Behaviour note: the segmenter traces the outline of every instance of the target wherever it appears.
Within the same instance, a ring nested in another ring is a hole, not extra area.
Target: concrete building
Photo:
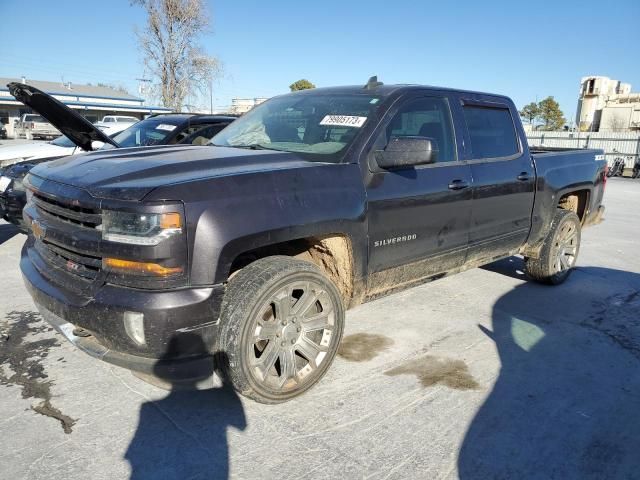
[[[602,111],[599,131],[630,132],[640,132],[640,93],[629,93],[627,94],[613,95],[608,98]]]
[[[268,98],[258,97],[256,98],[247,99],[239,98],[233,98],[231,105],[230,113],[235,114],[243,114],[247,112],[256,106],[262,103]]]
[[[162,107],[145,105],[145,100],[109,87],[56,82],[33,80],[23,78],[0,78],[0,121],[6,126],[8,135],[13,137],[13,125],[15,120],[25,113],[32,113],[31,109],[16,100],[10,93],[6,85],[12,82],[22,82],[33,86],[51,95],[72,109],[77,110],[91,122],[99,121],[106,115],[121,115],[134,116],[141,119],[146,115],[154,113],[169,113],[170,109]]]
[[[576,117],[576,121],[579,129],[583,131],[599,131],[601,125],[603,125],[602,118],[603,110],[611,98],[628,96],[631,92],[631,85],[602,76],[590,76],[581,78],[581,86]]]

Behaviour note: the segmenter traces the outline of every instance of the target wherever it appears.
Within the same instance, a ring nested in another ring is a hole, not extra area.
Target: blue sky
[[[304,76],[319,86],[363,83],[373,73],[386,83],[417,83],[497,92],[511,96],[519,107],[530,101],[552,95],[559,101],[568,119],[574,118],[580,77],[591,74],[604,75],[632,83],[634,91],[640,90],[640,1],[622,0],[612,3],[590,1],[521,2],[513,1],[346,1],[325,0],[321,2],[217,0],[208,2],[213,20],[211,33],[201,39],[203,47],[224,62],[224,75],[214,88],[214,106],[225,107],[232,97],[270,96],[288,91],[288,84]],[[145,74],[132,30],[144,23],[143,11],[126,0],[29,0],[27,12],[24,0],[0,0],[1,41],[0,46],[0,76],[21,76],[43,80],[123,84],[136,94],[136,78]],[[208,98],[199,103],[208,107]]]

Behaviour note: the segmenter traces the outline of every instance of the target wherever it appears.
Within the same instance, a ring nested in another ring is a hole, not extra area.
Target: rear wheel
[[[328,369],[336,353],[342,336],[344,321],[344,310],[339,292],[333,283],[313,264],[287,257],[275,256],[258,260],[243,269],[229,281],[222,309],[220,332],[217,346],[219,359],[224,359],[225,364],[219,365],[223,375],[241,394],[263,403],[279,403],[300,395],[319,381]]]
[[[554,216],[550,230],[543,244],[539,258],[525,258],[525,270],[528,276],[535,280],[545,283],[556,285],[562,283],[567,279],[575,265],[579,251],[581,238],[581,224],[577,215],[571,211],[559,209]]]

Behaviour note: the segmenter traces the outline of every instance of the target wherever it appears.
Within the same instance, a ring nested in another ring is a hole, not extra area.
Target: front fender
[[[209,179],[177,186],[171,192],[172,197],[183,199],[185,206],[190,257],[190,282],[195,286],[226,282],[233,260],[244,252],[272,244],[303,238],[333,234],[344,234],[350,238],[354,247],[354,276],[364,275],[366,253],[366,196],[359,167],[355,164],[325,164],[317,163],[308,167],[274,171],[258,172]]]

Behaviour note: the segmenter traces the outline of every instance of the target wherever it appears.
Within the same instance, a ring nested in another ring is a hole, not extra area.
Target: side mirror
[[[385,169],[394,169],[433,163],[437,160],[438,149],[437,142],[433,139],[427,137],[415,136],[409,137],[392,137],[385,150],[376,151],[375,154],[376,161],[379,167]]]

